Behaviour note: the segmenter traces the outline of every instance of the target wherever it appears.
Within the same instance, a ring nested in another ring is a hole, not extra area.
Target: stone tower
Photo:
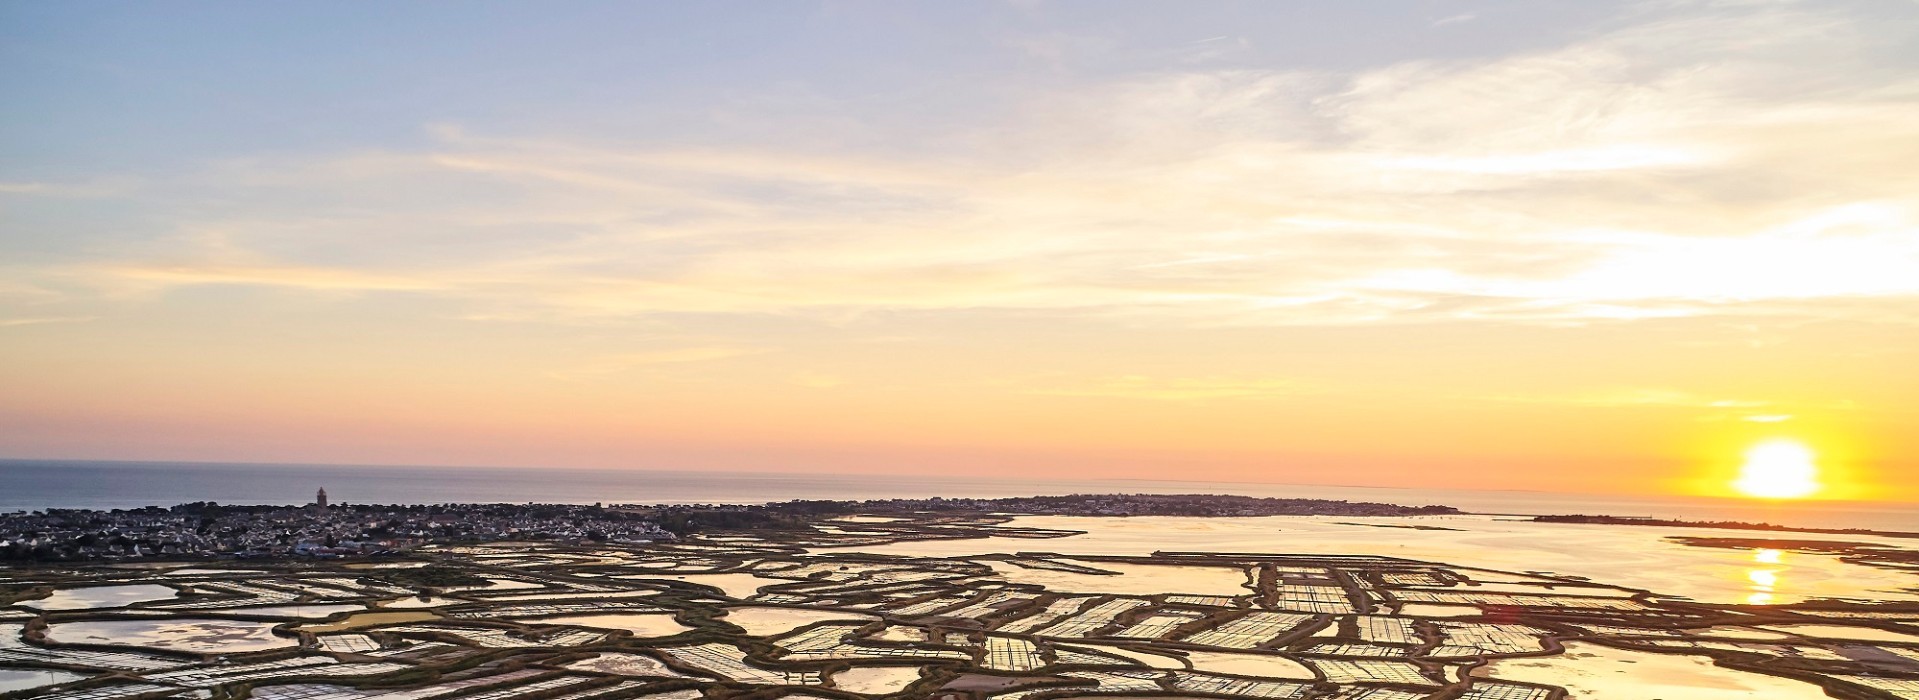
[[[314,504],[324,509],[328,504],[327,494],[324,488],[319,488],[316,494]]]

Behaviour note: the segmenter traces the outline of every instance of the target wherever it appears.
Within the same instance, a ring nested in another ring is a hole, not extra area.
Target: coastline
[[[408,504],[461,503],[546,503],[591,504],[596,502],[760,504],[797,499],[858,499],[948,497],[1002,497],[1116,492],[1213,493],[1251,496],[1446,504],[1467,512],[1523,516],[1588,513],[1690,520],[1763,521],[1806,527],[1919,531],[1919,508],[1894,503],[1814,501],[1780,505],[1720,499],[1528,492],[1110,479],[1054,480],[976,478],[906,473],[878,480],[869,476],[797,473],[570,470],[444,467],[423,468],[307,465],[87,462],[0,461],[0,513],[51,507],[103,509],[165,506],[201,500],[262,505],[298,502],[322,486],[342,501]]]

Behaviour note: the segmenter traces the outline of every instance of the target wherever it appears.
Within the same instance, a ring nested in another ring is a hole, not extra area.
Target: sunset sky
[[[1835,498],[1919,499],[1919,1],[1426,2],[1313,3],[921,2],[717,3],[0,3],[0,457],[803,471],[1176,479],[1644,493],[1721,493],[1748,445],[1788,437],[1814,449]]]

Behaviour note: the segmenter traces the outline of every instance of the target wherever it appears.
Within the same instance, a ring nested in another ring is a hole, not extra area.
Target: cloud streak
[[[62,324],[85,323],[96,320],[96,317],[86,316],[71,316],[69,317],[37,317],[15,318],[0,318],[0,328],[53,324]]]
[[[1802,314],[1818,299],[1899,299],[1919,295],[1919,196],[1919,89],[1873,71],[1869,44],[1817,70],[1858,80],[1782,95],[1812,70],[1781,65],[1786,55],[1831,45],[1855,30],[1837,18],[1789,6],[1753,6],[1703,19],[1681,5],[1573,46],[1483,61],[1411,61],[1349,73],[1185,69],[1126,76],[1028,100],[1018,120],[934,135],[977,140],[987,131],[1001,134],[964,161],[908,149],[855,153],[770,147],[666,148],[560,139],[471,136],[477,129],[443,129],[438,147],[306,161],[232,163],[147,194],[147,200],[189,201],[180,228],[227,231],[219,247],[158,235],[149,255],[98,256],[57,266],[10,268],[27,279],[58,276],[80,289],[149,291],[213,285],[436,295],[470,305],[470,316],[567,319],[675,313],[832,315],[863,311],[1034,311],[1200,325],[1308,325],[1461,321],[1559,324],[1729,314]],[[1846,148],[1846,168],[1830,168],[1831,151],[1804,143]]]
[[[1056,396],[1168,401],[1191,401],[1217,399],[1254,399],[1297,396],[1308,391],[1298,382],[1286,379],[1217,377],[1161,378],[1134,375],[1099,379],[1074,386],[1032,390],[1034,394]]]

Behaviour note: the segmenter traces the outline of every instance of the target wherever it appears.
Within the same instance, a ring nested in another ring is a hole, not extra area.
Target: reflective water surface
[[[0,694],[74,681],[88,677],[81,674],[65,671],[46,669],[28,669],[0,668]]]
[[[591,658],[567,664],[567,668],[578,670],[642,677],[688,677],[683,674],[672,670],[659,660],[641,654],[621,652],[606,652]]]
[[[121,585],[67,588],[56,590],[46,598],[20,602],[21,606],[51,611],[107,608],[124,606],[142,602],[170,599],[178,596],[178,591],[167,586],[152,584]]]
[[[221,609],[216,613],[222,615],[273,617],[295,619],[323,619],[341,613],[366,609],[364,605],[354,604],[289,604],[289,605],[255,607],[244,607]]]
[[[439,596],[423,599],[417,595],[380,602],[377,606],[381,608],[398,610],[411,609],[422,609],[469,603],[469,600]]]
[[[1086,531],[1084,535],[1045,541],[1045,549],[1068,555],[1145,555],[1157,551],[1193,551],[1377,555],[1515,571],[1542,571],[1716,603],[1786,604],[1814,598],[1860,597],[1881,600],[1919,600],[1919,594],[1907,589],[1919,584],[1919,578],[1894,570],[1847,563],[1834,556],[1686,546],[1665,539],[1674,536],[1751,538],[1765,533],[1718,529],[1540,523],[1490,516],[1465,515],[1366,519],[1360,525],[1352,518],[1274,516],[1241,518],[1024,516],[1015,518],[1010,525]],[[921,541],[828,550],[932,556],[964,556],[1037,549],[1033,542],[996,539]],[[1904,549],[1919,547],[1919,541],[1885,537],[1791,533],[1793,539],[1866,542]],[[1384,528],[1375,525],[1442,526],[1448,530]]]
[[[1816,684],[1716,667],[1708,657],[1672,655],[1623,650],[1580,642],[1566,643],[1566,653],[1558,656],[1497,660],[1473,671],[1474,676],[1556,685],[1566,688],[1574,700],[1818,700],[1830,697]]]
[[[1181,661],[1170,656],[1134,650],[1117,644],[1098,642],[1081,642],[1070,646],[1090,648],[1102,652],[1129,658],[1142,663],[1151,668],[1166,669],[1181,669],[1187,667]]]
[[[894,693],[904,689],[920,678],[920,666],[868,666],[851,668],[834,674],[830,677],[837,688],[856,693],[877,695]]]
[[[674,635],[693,629],[677,622],[671,613],[639,613],[635,614],[599,614],[577,615],[517,620],[526,624],[545,625],[567,625],[631,631],[635,637],[661,637]]]
[[[1398,613],[1402,615],[1437,618],[1474,616],[1482,614],[1481,609],[1475,606],[1445,604],[1411,603],[1402,606]]]
[[[744,606],[728,608],[722,620],[743,628],[749,636],[763,636],[783,634],[812,623],[830,620],[845,620],[866,621],[878,619],[872,616],[859,613],[764,606]]]
[[[1791,624],[1787,625],[1768,625],[1764,629],[1816,638],[1896,642],[1908,644],[1919,644],[1919,635],[1862,627],[1810,624]]]
[[[317,633],[331,632],[372,626],[439,619],[437,613],[425,610],[414,611],[370,612],[356,613],[341,620],[329,623],[302,625],[297,629]]]
[[[633,580],[674,580],[714,587],[721,590],[730,597],[745,598],[752,596],[760,587],[784,583],[792,583],[791,580],[776,579],[760,577],[749,573],[721,573],[717,574],[665,574],[621,575],[614,578]]]
[[[1044,585],[1049,590],[1075,592],[1100,592],[1145,595],[1166,593],[1177,594],[1232,596],[1248,594],[1252,591],[1244,586],[1249,580],[1247,570],[1235,567],[1152,565],[1061,559],[1066,563],[1112,572],[1118,575],[1089,574],[1026,567],[1003,561],[986,561],[1002,579],[1012,582]]]
[[[1239,675],[1258,676],[1272,678],[1309,680],[1315,678],[1314,673],[1299,663],[1284,657],[1251,653],[1223,652],[1193,650],[1188,652],[1188,659],[1196,670]]]
[[[296,638],[275,636],[271,630],[277,623],[234,620],[190,619],[163,620],[109,620],[54,623],[47,627],[46,638],[57,643],[130,646],[207,653],[259,651],[297,646]]]

